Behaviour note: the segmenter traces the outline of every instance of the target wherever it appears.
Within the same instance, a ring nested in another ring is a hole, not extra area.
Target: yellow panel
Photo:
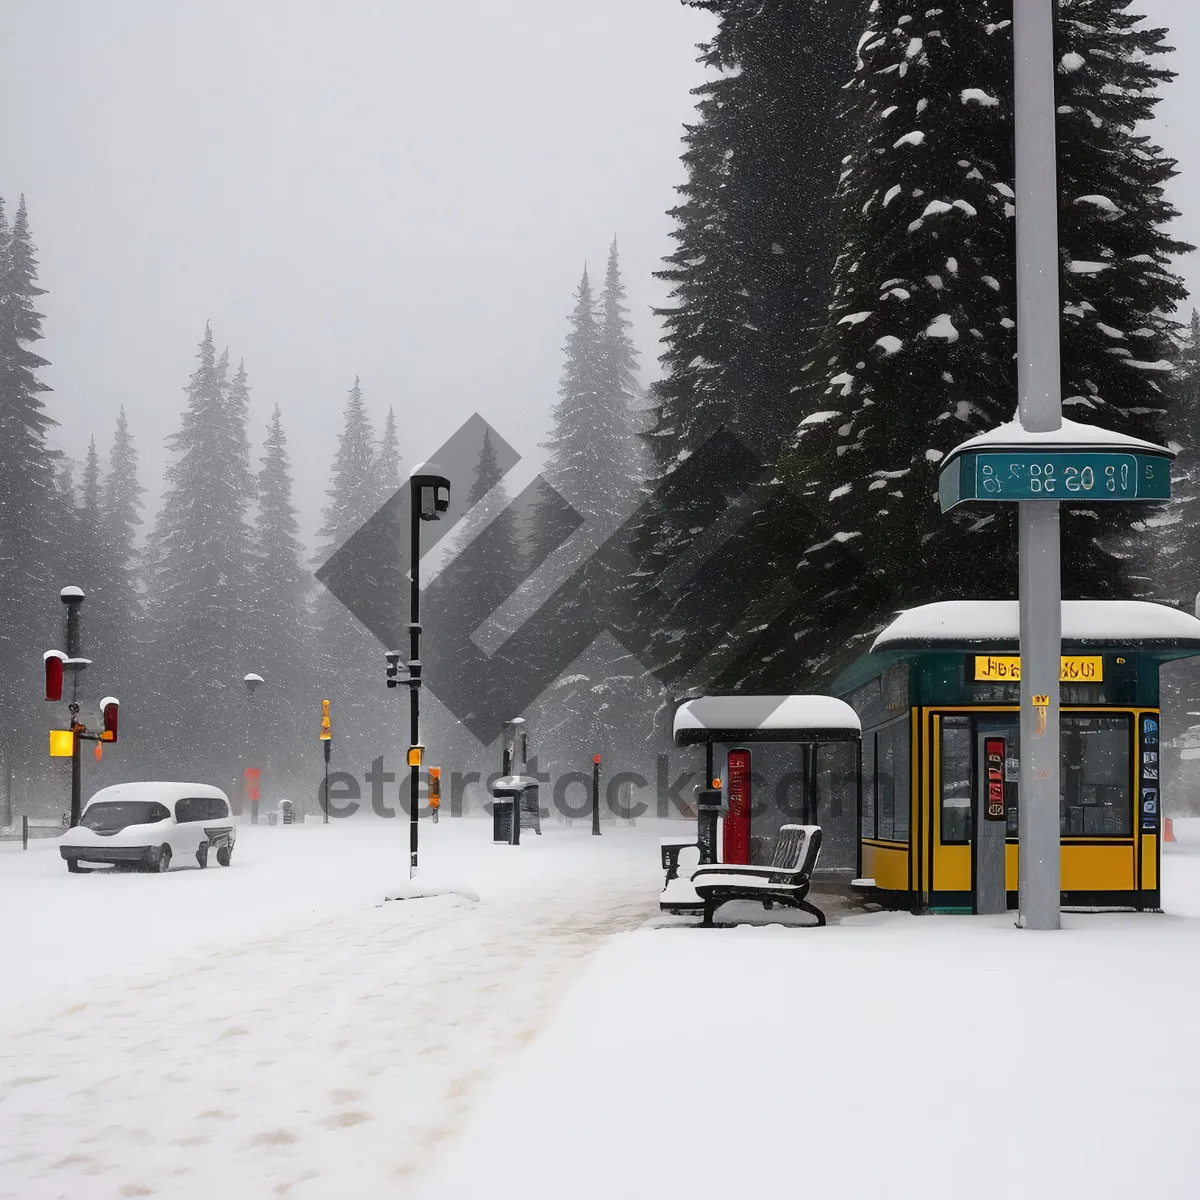
[[[974,657],[974,677],[976,681],[1019,681],[1021,677],[1021,662],[1019,656],[1005,655],[983,655]],[[1060,682],[1103,682],[1103,656],[1062,656],[1060,662]]]
[[[74,749],[74,733],[70,730],[51,730],[49,734],[49,753],[51,757],[72,757]]]
[[[1005,850],[1005,885],[1007,891],[1017,891],[1019,886],[1019,846],[1014,843],[1007,843]]]
[[[1149,835],[1140,838],[1142,859],[1142,887],[1147,890],[1152,890],[1158,887],[1157,874],[1157,836]]]
[[[971,887],[971,849],[969,845],[939,846],[935,850],[936,859],[934,874],[934,886],[937,891],[968,891]]]
[[[1067,842],[1061,849],[1061,886],[1064,891],[1113,891],[1134,890],[1136,886],[1134,848],[1131,844],[1099,845],[1073,845]]]
[[[868,844],[863,844],[863,861],[864,877],[874,878],[877,887],[887,890],[908,891],[908,851],[900,848],[891,848]]]

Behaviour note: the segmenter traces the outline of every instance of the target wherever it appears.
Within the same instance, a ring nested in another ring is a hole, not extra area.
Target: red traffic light
[[[109,696],[104,698],[101,702],[101,707],[103,726],[101,734],[101,742],[117,742],[119,703],[117,698]]]
[[[593,761],[594,764],[599,764],[601,761],[601,756],[598,754],[594,756]]]
[[[59,651],[47,651],[44,655],[45,677],[45,698],[49,701],[61,701],[63,688],[65,654]]]

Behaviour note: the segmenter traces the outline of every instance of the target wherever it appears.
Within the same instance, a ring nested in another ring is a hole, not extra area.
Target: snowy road
[[[636,926],[654,911],[658,873],[649,829],[613,830],[597,843],[582,828],[558,829],[516,851],[490,846],[483,822],[445,822],[425,841],[428,879],[447,863],[482,896],[479,905],[454,896],[377,906],[378,897],[395,884],[405,832],[397,823],[349,823],[321,828],[244,830],[233,869],[154,876],[70,877],[50,845],[0,859],[0,895],[14,985],[6,990],[0,1077],[0,1198],[149,1196],[312,1197],[399,1195],[437,1148],[456,1133],[478,1089],[548,1022],[559,998],[606,935]]]

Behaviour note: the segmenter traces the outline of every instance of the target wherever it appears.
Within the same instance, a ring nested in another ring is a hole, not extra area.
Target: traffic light
[[[46,651],[44,655],[45,677],[45,698],[49,701],[58,701],[62,700],[65,655],[59,651]]]
[[[429,805],[433,822],[438,823],[440,804],[441,780],[441,769],[437,767],[429,767]]]
[[[118,723],[119,701],[116,697],[108,696],[101,701],[102,723],[102,731],[100,735],[100,742],[116,742],[118,734]]]
[[[330,701],[327,699],[322,699],[322,719],[319,740],[328,743],[332,738],[330,718]]]
[[[385,657],[387,664],[387,688],[394,688],[400,685],[399,676],[399,664],[400,656],[399,652],[391,651],[385,653]]]

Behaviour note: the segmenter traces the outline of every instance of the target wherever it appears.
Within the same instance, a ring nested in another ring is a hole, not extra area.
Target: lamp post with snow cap
[[[263,677],[256,673],[248,673],[242,678],[247,690],[247,714],[245,730],[242,782],[243,812],[247,798],[251,802],[251,824],[258,824],[261,773],[251,765],[251,725],[253,718],[254,696],[258,688],[265,682]]]
[[[410,601],[408,677],[402,681],[394,678],[389,670],[389,687],[405,682],[410,690],[410,740],[407,760],[410,771],[410,880],[415,876],[418,863],[418,829],[420,772],[423,748],[420,740],[419,717],[419,693],[422,675],[420,652],[421,623],[420,618],[420,530],[422,521],[436,521],[449,507],[450,481],[434,462],[426,462],[414,468],[410,476]],[[389,667],[396,665],[389,658]]]
[[[80,673],[90,664],[90,660],[81,657],[81,607],[85,597],[83,590],[76,586],[67,586],[60,591],[60,600],[66,607],[66,658],[63,664],[71,673],[72,683],[72,695],[69,707],[71,718],[72,739],[71,764],[71,799],[70,824],[72,828],[78,825],[81,817],[81,744],[79,734],[81,728],[78,718],[80,710],[78,690]]]

